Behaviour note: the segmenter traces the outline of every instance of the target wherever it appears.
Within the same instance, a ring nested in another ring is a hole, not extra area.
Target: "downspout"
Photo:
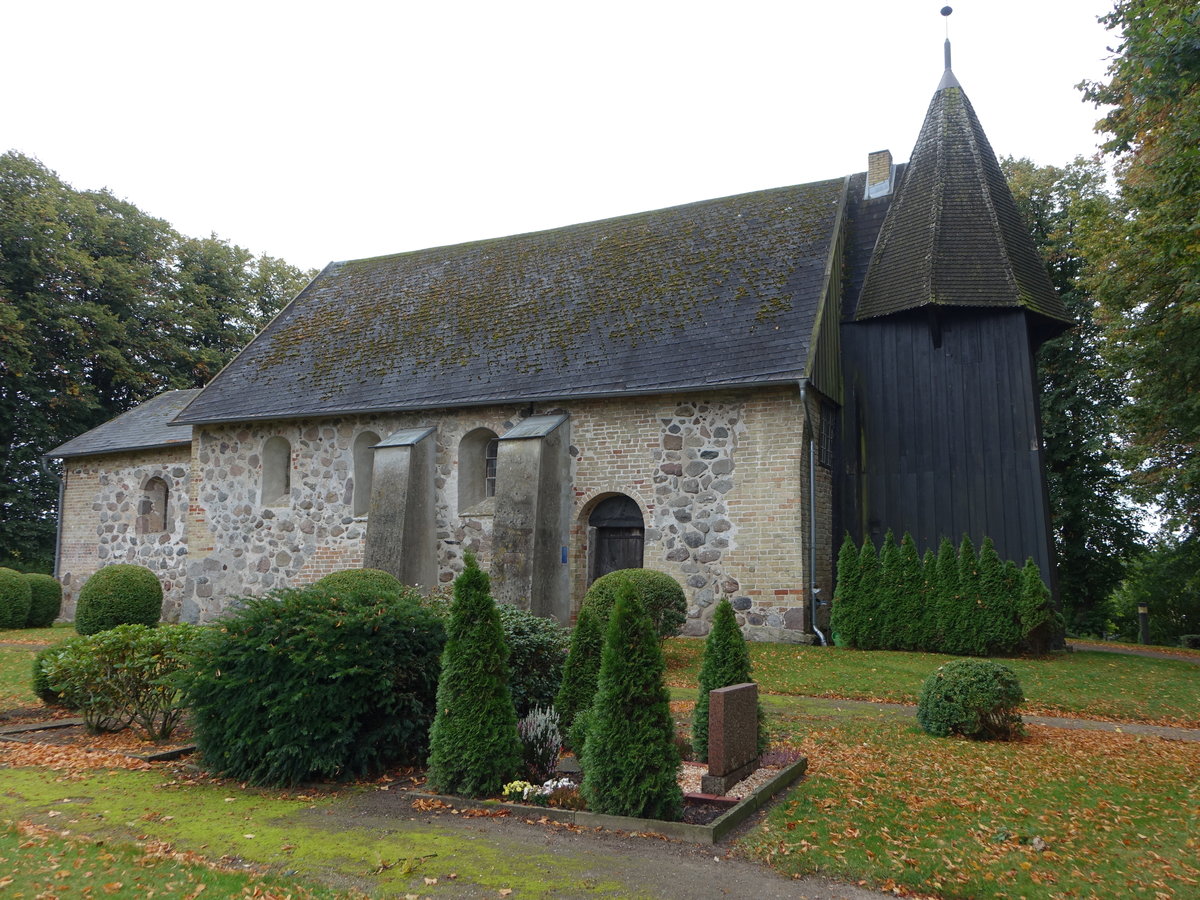
[[[809,495],[809,579],[810,612],[812,629],[822,646],[828,646],[828,641],[817,625],[817,595],[819,591],[816,582],[816,514],[815,491],[815,445],[808,419],[807,392],[807,379],[799,381],[801,403],[804,413],[806,426],[809,433],[808,445],[809,471],[808,491]]]
[[[64,460],[62,474],[55,477],[58,482],[58,502],[56,528],[55,551],[53,573],[55,580],[60,579],[61,567],[62,543],[63,514],[66,474],[66,465]]]

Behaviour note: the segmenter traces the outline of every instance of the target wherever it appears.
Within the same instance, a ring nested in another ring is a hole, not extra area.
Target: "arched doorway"
[[[589,584],[597,578],[617,570],[642,567],[644,544],[644,524],[640,508],[632,498],[619,494],[607,498],[597,504],[588,519],[592,550]]]

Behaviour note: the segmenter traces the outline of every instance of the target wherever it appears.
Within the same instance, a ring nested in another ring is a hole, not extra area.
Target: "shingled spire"
[[[1052,287],[1047,271],[1018,212],[999,165],[972,106],[950,68],[948,42],[945,71],[932,100],[907,169],[876,243],[855,316],[857,321],[933,306],[1023,308],[1059,327],[1072,320]]]

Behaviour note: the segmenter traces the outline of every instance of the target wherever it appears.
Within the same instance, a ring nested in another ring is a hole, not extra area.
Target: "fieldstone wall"
[[[184,576],[187,558],[186,525],[189,502],[189,448],[185,447],[65,459],[59,574],[64,594],[62,617],[72,620],[80,588],[91,574],[110,563],[132,563],[152,569],[164,587],[164,620],[173,621],[178,618],[184,592]],[[154,477],[167,483],[169,495],[165,530],[138,533],[139,506],[146,495],[145,486]]]
[[[366,517],[353,515],[355,437],[367,430],[383,438],[404,427],[437,426],[434,489],[438,571],[435,589],[446,588],[462,567],[462,554],[470,549],[487,569],[491,562],[493,500],[458,510],[458,452],[463,436],[483,426],[501,436],[527,414],[569,414],[572,505],[569,556],[571,614],[576,613],[589,579],[588,517],[595,504],[616,492],[632,497],[642,510],[646,528],[644,565],[676,577],[689,597],[687,634],[705,634],[716,600],[729,597],[749,638],[807,640],[805,492],[807,457],[803,442],[804,414],[794,387],[755,391],[589,401],[521,410],[515,406],[195,428],[191,476],[197,485],[187,530],[188,556],[182,615],[187,620],[210,620],[234,597],[313,581],[333,570],[362,565]],[[291,444],[291,486],[289,496],[266,507],[260,502],[263,444],[278,435]],[[830,557],[827,524],[821,533],[818,559]],[[829,478],[818,477],[818,491],[828,492]]]

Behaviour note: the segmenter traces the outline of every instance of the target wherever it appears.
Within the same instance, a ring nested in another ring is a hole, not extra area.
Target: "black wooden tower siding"
[[[1036,347],[1071,321],[1019,216],[996,158],[962,89],[947,66],[907,167],[901,167],[893,196],[868,199],[860,184],[851,186],[842,333],[844,396],[836,487],[837,529],[880,543],[887,530],[912,533],[922,554],[948,536],[956,545],[966,532],[977,545],[990,535],[1001,557],[1021,562],[1032,555],[1053,589],[1055,583],[1035,368]]]

